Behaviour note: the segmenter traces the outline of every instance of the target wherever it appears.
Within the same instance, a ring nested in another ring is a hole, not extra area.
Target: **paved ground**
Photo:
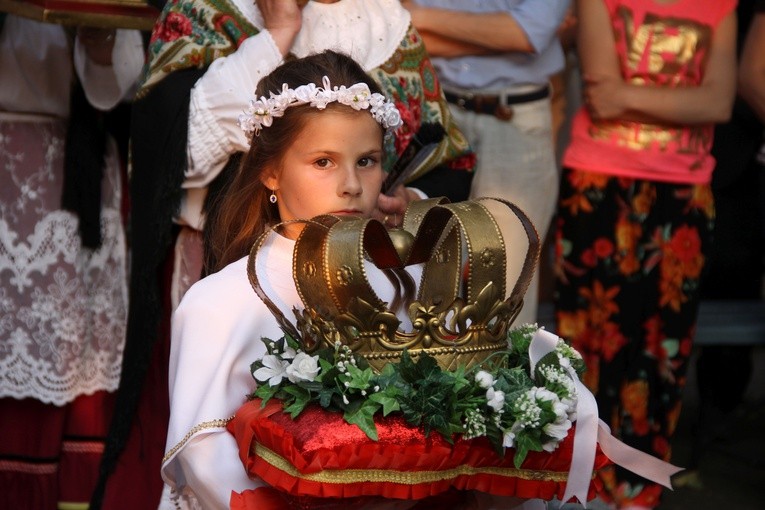
[[[722,436],[702,454],[699,472],[702,487],[680,487],[672,492],[666,491],[661,510],[757,510],[765,507],[765,347],[755,348],[753,377],[747,392],[745,402],[729,421]],[[675,440],[673,463],[685,466],[690,458],[698,406],[698,401],[695,389],[695,373],[691,373],[683,412]]]

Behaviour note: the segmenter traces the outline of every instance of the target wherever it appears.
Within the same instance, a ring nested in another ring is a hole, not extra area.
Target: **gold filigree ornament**
[[[374,370],[379,372],[389,362],[397,361],[405,349],[414,357],[426,352],[435,358],[442,368],[452,371],[461,365],[468,368],[483,361],[493,352],[505,349],[508,329],[522,307],[524,297],[539,258],[539,236],[527,216],[514,204],[500,199],[488,198],[451,204],[444,197],[413,202],[407,210],[401,230],[388,230],[377,220],[322,215],[302,222],[305,226],[296,241],[293,257],[293,276],[305,310],[294,310],[296,322],[290,323],[260,287],[255,270],[257,253],[270,232],[263,233],[252,246],[248,262],[248,275],[253,288],[276,318],[284,332],[298,340],[307,354],[341,342],[366,359]],[[412,325],[411,331],[400,331],[400,320],[377,295],[367,279],[364,268],[365,257],[382,270],[399,271],[412,264],[423,264],[423,271],[417,295],[407,308]],[[495,200],[508,207],[521,224],[529,241],[523,266],[510,294],[506,296],[507,261],[505,245],[497,219],[481,201]]]

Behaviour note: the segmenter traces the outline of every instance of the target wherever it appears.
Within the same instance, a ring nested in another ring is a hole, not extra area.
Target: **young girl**
[[[378,87],[353,60],[332,51],[284,63],[259,83],[257,96],[269,96],[270,91],[285,99],[283,84],[304,93],[307,84],[327,90],[342,86],[351,89],[323,105],[293,104],[267,117],[252,116],[241,125],[253,129],[251,147],[228,193],[222,199],[217,217],[209,218],[213,248],[218,251],[221,270],[197,283],[187,293],[174,316],[169,376],[170,382],[171,415],[162,474],[180,501],[188,504],[195,500],[207,509],[228,508],[230,493],[264,485],[248,478],[239,459],[235,439],[225,430],[226,422],[255,388],[249,364],[266,353],[261,337],[277,339],[283,336],[274,317],[249,285],[245,259],[257,236],[274,223],[329,214],[369,217],[375,207],[384,176],[382,165],[384,135],[398,126],[401,118],[394,106],[380,95]],[[291,223],[279,234],[273,233],[258,254],[257,270],[263,289],[288,318],[293,307],[302,307],[292,276],[292,251],[301,223]],[[371,281],[383,299],[390,302],[395,291],[380,271],[370,264],[367,269]],[[348,106],[360,89],[364,105]]]
[[[585,83],[585,105],[573,120],[572,141],[564,157],[564,171],[559,200],[557,331],[582,353],[587,364],[585,382],[598,398],[599,414],[625,443],[668,460],[671,452],[669,444],[678,419],[687,363],[691,348],[699,302],[699,283],[711,237],[714,210],[709,185],[715,160],[710,156],[712,125],[730,116],[735,84],[735,0],[583,0],[579,2],[579,49]],[[604,476],[604,484],[617,508],[655,508],[659,502],[661,488],[618,468]]]

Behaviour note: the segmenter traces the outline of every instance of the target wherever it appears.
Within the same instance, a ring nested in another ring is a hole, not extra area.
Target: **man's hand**
[[[384,223],[386,227],[393,228],[401,226],[405,212],[410,202],[420,199],[420,196],[415,192],[401,185],[399,185],[390,196],[381,193],[378,198],[377,207],[372,213],[372,217]]]

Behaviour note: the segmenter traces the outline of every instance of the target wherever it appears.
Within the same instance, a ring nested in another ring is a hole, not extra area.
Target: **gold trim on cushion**
[[[381,469],[328,469],[316,473],[304,474],[285,459],[265,446],[253,441],[250,452],[255,456],[260,458],[272,466],[292,477],[321,483],[344,484],[371,482],[382,482],[411,485],[430,483],[451,479],[465,475],[472,476],[482,474],[537,481],[567,482],[568,472],[545,471],[521,469],[510,467],[476,467],[465,465],[446,470],[432,471],[400,471]]]

